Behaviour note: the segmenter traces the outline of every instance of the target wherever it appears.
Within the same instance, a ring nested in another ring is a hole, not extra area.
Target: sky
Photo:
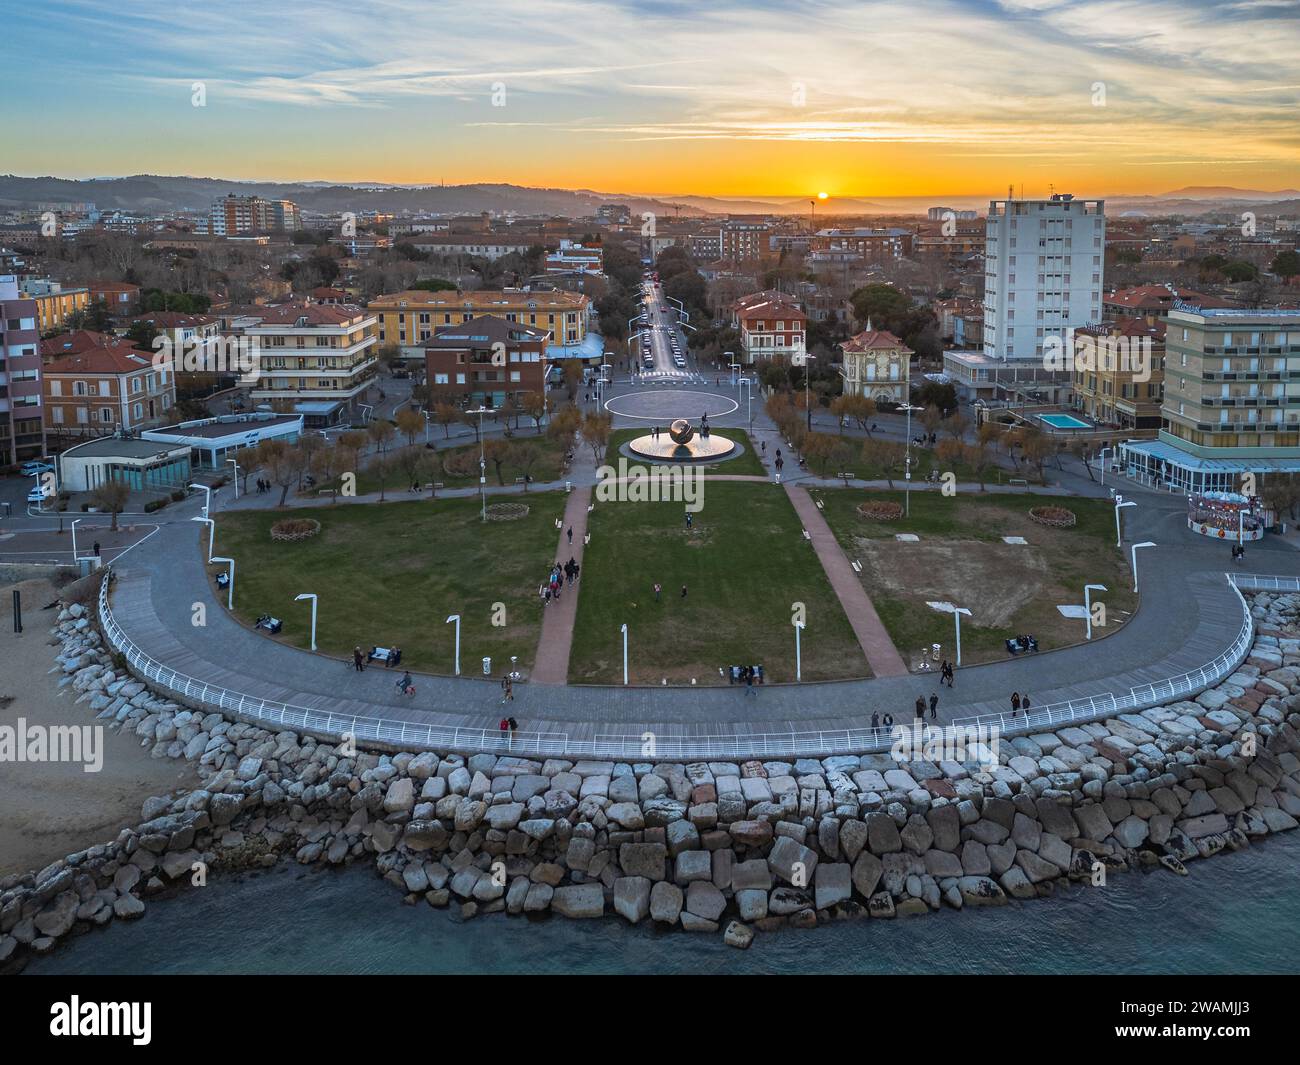
[[[0,14],[0,172],[78,177],[156,173],[245,179],[515,184],[658,195],[877,197],[1004,194],[1009,183],[1033,196],[1055,189],[1082,195],[1148,194],[1203,184],[1267,190],[1300,187],[1300,0],[894,0],[627,2],[612,0],[262,0],[169,0],[45,0]]]

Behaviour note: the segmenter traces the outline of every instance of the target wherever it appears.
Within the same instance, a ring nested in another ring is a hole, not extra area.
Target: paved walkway
[[[562,685],[566,683],[579,595],[582,583],[580,578],[576,583],[566,585],[558,602],[553,601],[544,609],[541,633],[530,679],[533,683],[545,685]],[[591,499],[591,487],[584,485],[573,490],[569,495],[559,536],[556,559],[562,565],[572,558],[582,564],[589,506]],[[582,446],[581,451],[575,450],[574,475],[586,474],[588,465],[594,479],[594,465],[589,447]]]
[[[804,488],[787,483],[783,487],[810,538],[821,564],[865,655],[872,674],[878,677],[905,676],[909,673],[908,667],[894,645],[861,581],[849,562],[823,515]]]

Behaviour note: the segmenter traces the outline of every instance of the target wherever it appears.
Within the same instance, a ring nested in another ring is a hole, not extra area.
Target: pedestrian
[[[580,572],[581,568],[580,564],[574,561],[573,566],[574,580],[575,584],[580,578]]]
[[[764,456],[766,453],[766,442],[765,440],[761,442],[761,452]]]
[[[938,698],[937,693],[932,692],[929,701],[930,718],[933,720],[937,718],[937,710]]]
[[[101,557],[101,544],[97,541],[93,543],[93,548],[94,556],[97,558]]]
[[[755,673],[753,666],[747,666],[745,672],[746,696],[752,696],[756,697],[756,691],[754,687]]]
[[[681,587],[681,598],[684,599],[687,597],[687,587],[685,583]]]
[[[512,716],[507,719],[512,739],[518,728],[518,721]]]
[[[874,730],[879,727],[879,716],[878,712],[873,712],[871,718],[871,728]]]
[[[1026,693],[1021,696],[1021,707],[1024,712],[1028,714],[1031,704],[1029,695]]]
[[[1013,717],[1017,715],[1021,706],[1021,698],[1018,692],[1013,692],[1011,697],[1012,713]]]
[[[399,692],[408,697],[412,697],[415,693],[415,689],[412,682],[411,674],[407,670],[404,674],[398,685]]]
[[[685,511],[685,525],[688,530],[692,528],[693,524],[693,514],[689,511]]]
[[[391,668],[395,661],[395,649],[389,649],[389,650],[385,659],[385,668]]]
[[[513,700],[512,680],[508,672],[503,678],[501,686],[503,691],[502,703],[504,704]]]
[[[567,542],[571,545],[573,541],[573,530],[571,526],[567,530]]]
[[[402,656],[402,652],[399,646],[391,649],[390,654],[391,664],[394,666],[400,664]]]
[[[918,696],[915,703],[915,715],[918,720],[923,719],[925,714],[925,700],[923,696]]]
[[[951,689],[954,685],[955,670],[952,663],[947,664],[946,676],[947,684]]]
[[[498,727],[503,734],[508,732],[509,728],[509,721],[507,717],[502,717],[499,722]]]
[[[653,588],[656,602],[661,602],[661,593],[662,589],[660,583],[654,582]]]
[[[358,646],[354,648],[353,656],[354,662],[354,669],[359,672],[364,671],[364,658],[360,647]]]
[[[892,728],[893,722],[892,714],[886,712],[883,718],[883,724],[885,728]]]

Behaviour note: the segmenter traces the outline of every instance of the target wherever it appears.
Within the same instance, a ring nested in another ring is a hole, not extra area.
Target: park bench
[[[1027,479],[1021,478],[1012,478],[1008,480],[1008,486],[1027,487],[1028,483]]]
[[[1038,644],[1036,638],[1030,634],[1005,639],[1005,644],[1008,652],[1013,655],[1038,651]]]
[[[367,662],[376,661],[384,662],[389,665],[396,665],[400,660],[400,652],[393,649],[377,647],[372,647],[367,655]]]
[[[282,621],[269,615],[263,615],[258,618],[255,623],[256,628],[263,629],[272,634],[276,634],[280,632],[282,628]]]
[[[734,685],[740,683],[744,683],[742,672],[744,667],[740,665],[733,665],[729,667],[728,675],[729,677],[729,684]],[[755,683],[760,684],[764,684],[764,670],[762,664],[756,664],[752,666],[755,676]]]

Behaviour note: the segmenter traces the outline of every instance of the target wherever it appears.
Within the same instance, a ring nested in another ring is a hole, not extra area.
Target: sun
[[[828,198],[828,193],[823,191],[818,193],[818,199],[824,200]]]

